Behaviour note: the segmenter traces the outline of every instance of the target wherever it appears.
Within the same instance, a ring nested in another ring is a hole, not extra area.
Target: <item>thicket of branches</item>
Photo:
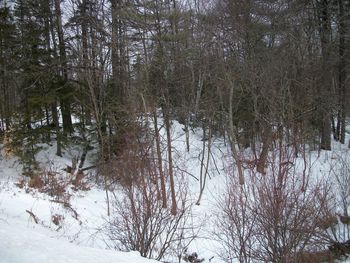
[[[265,174],[258,173],[255,169],[250,169],[246,176],[247,183],[243,185],[239,184],[238,178],[232,177],[222,200],[219,201],[220,206],[217,218],[217,237],[223,248],[222,258],[227,262],[275,262],[311,262],[331,262],[349,253],[347,242],[348,224],[339,218],[348,218],[343,212],[337,216],[335,205],[335,196],[339,196],[331,186],[331,176],[317,179],[311,175],[309,167],[296,167],[295,154],[294,150],[284,144],[278,144],[277,148],[269,152]],[[305,160],[304,165],[309,165]]]
[[[101,157],[106,160],[118,154],[128,132],[128,125],[134,121],[135,112],[153,113],[160,108],[169,128],[169,119],[176,118],[184,124],[187,132],[191,125],[201,126],[209,124],[215,133],[228,134],[233,142],[245,147],[254,145],[256,141],[265,143],[262,152],[264,156],[273,135],[273,127],[288,127],[290,144],[302,141],[311,142],[323,149],[330,149],[331,136],[345,144],[345,127],[348,114],[349,58],[350,2],[345,0],[282,1],[253,1],[233,0],[191,1],[169,0],[164,1],[82,0],[77,1],[41,0],[4,0],[0,7],[0,72],[1,108],[0,112],[1,132],[11,133],[12,141],[33,161],[35,154],[35,143],[56,139],[58,156],[66,143],[66,137],[74,132],[83,132],[91,128],[99,141]],[[79,120],[73,124],[73,116]]]

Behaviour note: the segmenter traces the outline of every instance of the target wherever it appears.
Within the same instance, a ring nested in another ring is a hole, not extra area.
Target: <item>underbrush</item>
[[[113,207],[111,216],[108,221],[106,229],[108,238],[107,244],[114,249],[125,251],[139,251],[142,257],[153,258],[159,260],[170,254],[181,258],[183,250],[194,238],[192,231],[188,231],[191,227],[191,205],[187,197],[187,193],[183,191],[186,187],[182,186],[182,193],[177,196],[178,206],[178,210],[176,216],[171,213],[170,209],[162,207],[162,203],[157,197],[155,186],[146,182],[144,185],[135,185],[123,189],[121,194],[115,194],[113,200]]]
[[[217,226],[216,231],[216,237],[222,245],[222,257],[225,262],[233,262],[237,260],[244,263],[253,262],[274,262],[278,263],[299,262],[327,262],[344,257],[349,252],[347,243],[348,237],[344,239],[340,236],[349,232],[339,229],[346,227],[339,214],[336,214],[335,204],[338,192],[334,192],[331,176],[325,177],[312,175],[305,159],[302,163],[306,167],[298,167],[298,162],[295,153],[287,146],[281,145],[269,153],[265,169],[267,173],[261,174],[253,168],[246,170],[245,177],[246,181],[244,185],[240,185],[236,176],[232,176],[223,198],[218,201],[219,209],[216,219]]]
[[[33,171],[20,179],[15,185],[23,189],[28,193],[36,191],[47,194],[48,196],[52,197],[52,201],[61,203],[65,204],[69,204],[70,198],[72,194],[72,191],[86,191],[90,189],[88,180],[86,180],[85,174],[79,170],[74,173],[70,173],[57,167],[51,164],[43,168]]]

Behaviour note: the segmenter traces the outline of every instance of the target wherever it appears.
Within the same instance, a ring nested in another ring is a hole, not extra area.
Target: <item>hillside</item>
[[[75,189],[71,182],[63,185],[67,188],[56,194],[39,188],[29,187],[25,177],[21,176],[21,165],[16,156],[6,160],[2,156],[0,166],[1,189],[0,193],[0,251],[1,256],[0,261],[5,263],[50,262],[57,263],[62,262],[152,262],[139,256],[139,252],[118,252],[114,250],[116,243],[111,240],[110,223],[118,209],[111,208],[112,213],[108,217],[106,193],[101,186],[93,181],[95,170],[90,170],[88,174],[82,181],[83,188]],[[161,260],[169,262],[178,262],[178,256],[183,260],[195,253],[205,262],[221,263],[225,261],[225,234],[219,224],[224,202],[227,198],[227,194],[232,178],[237,178],[237,171],[231,169],[232,159],[228,145],[219,137],[213,137],[211,141],[211,150],[209,161],[204,160],[208,167],[205,186],[200,205],[196,205],[199,195],[199,177],[203,171],[201,167],[204,145],[208,146],[208,140],[203,143],[201,130],[193,130],[190,134],[190,151],[186,152],[185,135],[182,125],[174,121],[172,128],[172,136],[176,182],[188,192],[186,199],[189,211],[182,227],[183,240],[174,243]],[[333,186],[331,210],[338,214],[342,213],[342,200],[337,193],[346,188],[340,189],[335,176],[340,163],[347,167],[343,172],[348,171],[348,164],[343,162],[349,157],[348,150],[334,141],[333,151],[308,151],[307,166],[310,171],[310,185],[314,181],[324,181]],[[79,148],[75,146],[62,157],[55,156],[55,148],[51,146],[43,149],[37,156],[43,171],[52,171],[62,176],[62,182],[66,182],[71,175],[62,170],[71,165],[72,156],[80,154]],[[326,230],[335,239],[347,241],[346,237],[349,233],[348,225],[342,224],[339,217],[336,227]],[[115,197],[111,203],[123,204],[117,201],[123,198],[123,187],[115,186],[109,193],[109,198]],[[85,166],[91,166],[95,153],[94,149],[88,153]],[[249,167],[245,166],[246,185],[253,183]],[[300,169],[304,164],[305,158],[295,158],[295,168]],[[341,178],[347,181],[348,174]],[[162,139],[166,133],[162,130]],[[320,247],[327,248],[327,243]]]

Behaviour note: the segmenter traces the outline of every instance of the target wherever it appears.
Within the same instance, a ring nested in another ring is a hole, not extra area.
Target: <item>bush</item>
[[[183,242],[187,240],[193,239],[185,233],[185,226],[189,218],[190,208],[188,204],[186,187],[182,186],[177,196],[179,205],[177,215],[172,215],[170,209],[166,208],[162,208],[162,203],[157,196],[157,190],[155,185],[149,180],[145,179],[143,183],[124,187],[120,196],[114,195],[112,214],[108,222],[107,227],[108,244],[115,249],[126,251],[139,251],[141,256],[160,260],[171,250],[175,250],[175,246],[179,246]]]
[[[295,258],[305,251],[323,250],[325,246],[323,238],[324,229],[317,223],[324,219],[324,211],[329,211],[328,203],[331,198],[329,188],[320,182],[313,182],[307,172],[301,172],[295,167],[297,162],[294,153],[287,147],[282,146],[270,153],[267,165],[266,174],[262,175],[251,169],[245,186],[239,185],[237,179],[233,179],[229,185],[224,198],[220,202],[221,211],[217,218],[218,232],[217,236],[223,245],[225,261],[230,262],[237,258],[241,262],[293,262],[288,260]]]

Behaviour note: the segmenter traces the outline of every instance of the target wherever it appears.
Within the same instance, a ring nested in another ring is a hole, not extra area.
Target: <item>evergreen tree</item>
[[[1,107],[0,112],[1,123],[0,124],[0,129],[8,129],[11,125],[11,116],[14,111],[15,99],[15,91],[16,87],[14,82],[18,73],[16,71],[18,48],[18,34],[15,22],[13,16],[12,11],[8,5],[7,7],[6,2],[0,8],[0,95],[0,103]]]

